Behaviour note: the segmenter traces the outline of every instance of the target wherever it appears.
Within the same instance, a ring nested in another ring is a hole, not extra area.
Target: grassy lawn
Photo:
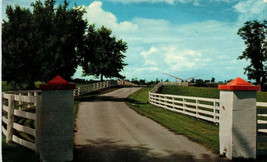
[[[142,115],[146,116],[157,122],[175,133],[184,135],[191,140],[199,143],[216,152],[218,152],[219,148],[219,127],[214,124],[188,116],[177,113],[161,108],[152,105],[148,103],[148,91],[153,87],[147,87],[143,88],[129,96],[127,103],[129,107],[130,107]]]
[[[160,93],[165,94],[169,94],[187,96],[191,96],[209,98],[215,98],[219,99],[219,92],[218,88],[214,88],[198,87],[189,87],[175,86],[171,85],[169,86],[165,86],[162,88]],[[267,92],[257,92],[257,102],[267,102]]]

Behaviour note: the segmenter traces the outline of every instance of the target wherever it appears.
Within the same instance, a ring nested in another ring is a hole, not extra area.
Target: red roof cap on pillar
[[[256,86],[252,85],[246,81],[239,77],[230,82],[226,85],[218,85],[218,89],[221,90],[227,90],[236,91],[234,90],[243,91],[258,91],[260,88],[260,86]]]
[[[60,76],[58,75],[47,83],[50,85],[54,85],[61,84],[67,84],[69,83]]]
[[[60,76],[58,74],[57,76],[48,82],[48,84],[42,84],[38,87],[42,90],[68,90],[75,89],[76,85],[71,83],[69,83]]]

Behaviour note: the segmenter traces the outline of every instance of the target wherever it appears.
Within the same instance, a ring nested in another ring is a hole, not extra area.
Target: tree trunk
[[[100,80],[102,83],[103,79],[103,74],[101,74]]]

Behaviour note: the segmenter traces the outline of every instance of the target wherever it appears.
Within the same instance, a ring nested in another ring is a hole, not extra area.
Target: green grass
[[[170,130],[175,133],[184,135],[191,140],[199,143],[216,152],[218,152],[219,148],[219,128],[215,124],[211,123],[191,117],[177,113],[161,108],[152,105],[148,103],[148,93],[151,87],[145,87],[129,96],[127,101],[127,105],[142,115],[146,116],[157,122]]]
[[[39,162],[40,160],[39,156],[32,150],[29,149],[14,143],[8,144],[7,144],[4,136],[2,133],[2,154],[3,162]]]
[[[166,94],[178,95],[187,96],[201,97],[208,98],[219,98],[219,90],[216,88],[198,87],[190,87],[176,86],[170,85],[172,86],[166,86],[162,87],[161,92],[159,93]]]
[[[133,109],[139,113],[150,118],[155,121],[177,134],[181,134],[186,136],[191,140],[197,142],[218,153],[219,151],[219,128],[215,124],[174,112],[149,104],[148,99],[148,91],[153,88],[144,88],[140,90],[129,96],[127,104]],[[186,96],[196,96],[210,98],[219,98],[219,92],[216,88],[184,87],[170,86],[166,86],[161,89],[161,93],[165,93],[170,94]],[[267,100],[267,92],[257,92],[257,101],[266,102]],[[267,147],[267,143],[266,142],[262,143],[258,143],[258,148],[262,149]],[[261,158],[263,161],[267,160],[265,157]]]
[[[187,96],[201,97],[208,98],[215,98],[219,99],[219,92],[218,88],[214,88],[198,87],[189,87],[175,86],[171,85],[169,86],[165,86],[161,89],[160,93],[165,94],[169,94]],[[257,102],[267,102],[267,92],[257,92]]]

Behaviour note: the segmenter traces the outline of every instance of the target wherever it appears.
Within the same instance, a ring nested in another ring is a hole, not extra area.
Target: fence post
[[[31,92],[29,90],[28,95],[28,96],[32,96]],[[31,105],[29,102],[28,107],[28,108],[32,106]]]
[[[78,87],[78,96],[82,95],[81,94],[81,89],[82,88]]]
[[[175,109],[174,102],[174,97],[172,95],[172,106],[173,104],[172,108]]]
[[[216,103],[215,99],[213,103],[214,109],[214,123],[216,123]]]
[[[199,101],[197,97],[196,99],[196,118],[199,118],[199,109],[198,104],[199,106]]]
[[[185,112],[185,104],[186,100],[183,96],[183,112]]]
[[[41,124],[42,108],[42,100],[41,96],[38,96],[37,94],[36,99],[37,97],[37,102],[35,103],[36,107],[36,136],[35,141],[36,149],[36,153],[40,153],[41,137]]]
[[[21,98],[22,94],[20,92],[19,94],[19,103],[20,107],[19,105],[19,110],[22,110],[22,103]]]
[[[256,158],[256,141],[257,133],[256,126],[257,128],[256,107],[256,91],[259,90],[259,86],[253,86],[249,83],[240,78],[236,78],[236,79],[230,82],[226,85],[219,85],[218,87],[220,91],[220,115],[219,134],[220,150],[220,154],[225,154],[227,158],[231,159],[236,157],[249,158]]]
[[[35,98],[36,97],[38,96],[38,92],[36,90],[34,93]],[[34,106],[38,105],[36,104],[38,103],[34,103]]]
[[[59,76],[57,76],[46,84],[41,84],[40,88],[42,91],[42,100],[41,123],[41,132],[40,157],[42,161],[59,161],[57,162],[66,161],[73,161],[73,125],[74,127],[73,118],[73,106],[74,104],[73,91],[75,88],[75,84],[70,84]]]
[[[168,98],[165,96],[163,96],[164,100],[164,107],[167,108],[168,108],[166,99]]]
[[[8,100],[8,117],[7,128],[7,132],[6,141],[7,143],[11,143],[12,141],[13,130],[14,114],[14,95],[9,95]]]

